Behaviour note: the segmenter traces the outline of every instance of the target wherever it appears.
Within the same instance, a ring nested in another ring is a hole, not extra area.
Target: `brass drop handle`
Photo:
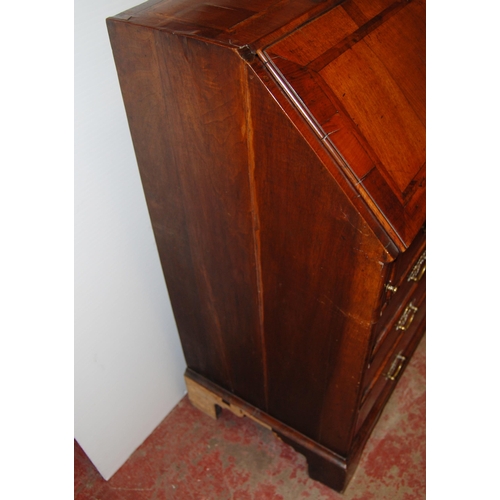
[[[406,357],[401,355],[402,354],[398,354],[391,365],[391,366],[387,374],[386,373],[386,378],[392,381],[396,379],[400,372],[406,360]]]
[[[407,281],[413,281],[418,282],[423,276],[426,270],[426,251],[424,251],[415,264],[408,276]]]
[[[396,326],[396,330],[400,330],[405,331],[409,329],[418,310],[418,308],[413,305],[412,301],[405,309],[402,314]]]
[[[385,286],[386,290],[390,292],[395,293],[398,289],[398,287],[393,285],[389,283],[388,282]]]

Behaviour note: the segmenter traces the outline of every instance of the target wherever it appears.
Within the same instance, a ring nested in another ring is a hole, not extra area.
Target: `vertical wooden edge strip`
[[[257,195],[255,179],[255,159],[254,136],[252,116],[252,105],[249,84],[249,80],[250,76],[248,67],[244,62],[241,66],[241,73],[242,91],[244,95],[248,156],[248,170],[252,217],[254,250],[257,288],[260,338],[262,353],[263,379],[264,385],[265,410],[268,411],[269,405],[268,376],[267,353],[265,340],[263,286],[261,258],[260,221]]]

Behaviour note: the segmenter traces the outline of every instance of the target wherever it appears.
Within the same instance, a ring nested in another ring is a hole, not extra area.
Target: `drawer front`
[[[377,359],[384,356],[405,330],[411,327],[411,323],[416,313],[415,308],[419,308],[425,296],[426,288],[426,279],[425,274],[418,282],[411,285],[405,294],[402,302],[396,303],[392,311],[392,316],[386,320],[384,328],[376,331],[373,338],[369,359],[369,368],[372,369],[373,365],[377,365]]]
[[[425,297],[417,312],[412,323],[412,327],[407,330],[399,340],[386,358],[378,375],[370,386],[366,388],[359,410],[355,430],[356,435],[368,418],[372,422],[377,418],[393,388],[407,364],[425,328]]]
[[[425,276],[417,283],[413,285],[412,293],[408,294],[406,299],[399,307],[396,314],[383,332],[379,336],[378,341],[373,348],[365,373],[363,380],[363,384],[364,392],[362,398],[362,403],[384,370],[387,359],[393,351],[396,344],[401,342],[403,338],[410,338],[418,328],[422,317],[421,309],[425,310],[426,281]]]
[[[391,266],[383,294],[380,310],[380,317],[375,328],[376,333],[382,331],[390,318],[394,315],[399,303],[403,301],[405,296],[410,290],[413,284],[421,279],[425,272],[426,256],[426,243],[425,230],[422,229],[415,240],[407,251],[400,255]]]
[[[425,247],[426,243],[426,237],[425,228],[422,228],[419,232],[413,243],[411,245],[404,253],[399,256],[393,264],[393,268],[391,271],[390,283],[398,285],[405,281]]]

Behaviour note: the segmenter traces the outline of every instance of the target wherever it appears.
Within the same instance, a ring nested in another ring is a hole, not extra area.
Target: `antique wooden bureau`
[[[192,403],[215,417],[221,407],[251,418],[268,427],[307,458],[310,476],[338,490],[344,490],[372,428],[425,329],[425,1],[419,0],[153,0],[107,20],[111,42],[136,155],[161,261],[188,368],[185,375]]]

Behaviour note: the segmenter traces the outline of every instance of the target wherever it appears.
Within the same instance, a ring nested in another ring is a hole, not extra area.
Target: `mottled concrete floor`
[[[193,408],[186,396],[108,482],[103,480],[75,441],[75,500],[93,499],[100,500],[291,500],[298,499],[321,500],[416,500],[425,498],[425,337],[401,378],[365,449],[357,470],[344,494],[340,495],[307,476],[305,458],[275,437],[271,432],[244,418],[239,418],[225,410],[216,422]]]

